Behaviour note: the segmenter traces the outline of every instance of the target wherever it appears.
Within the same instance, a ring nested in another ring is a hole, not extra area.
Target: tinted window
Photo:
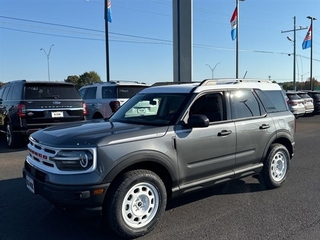
[[[287,104],[284,98],[284,93],[283,95],[282,91],[267,91],[255,90],[256,93],[260,99],[264,106],[266,111],[269,113],[274,112],[283,111],[287,111]]]
[[[306,93],[299,93],[298,95],[302,98],[310,98],[310,96]]]
[[[72,85],[58,84],[38,84],[29,83],[25,85],[25,99],[73,99],[77,99],[81,98],[79,93],[76,88]]]
[[[288,98],[291,100],[295,100],[302,99],[296,94],[287,94]]]
[[[112,99],[117,98],[116,93],[116,88],[114,87],[102,87],[102,97],[103,99],[114,98]]]
[[[4,87],[3,87],[1,88],[0,89],[0,99],[2,99],[2,96],[4,91]]]
[[[83,99],[95,99],[96,97],[96,92],[97,88],[95,87],[91,87],[84,89],[85,92],[83,96]]]
[[[117,94],[118,98],[130,98],[145,88],[147,87],[141,86],[118,86],[117,89]]]
[[[14,100],[20,100],[22,96],[22,85],[18,84],[20,85],[13,85],[12,89],[13,88],[11,95],[11,99]]]
[[[259,103],[256,98],[250,90],[238,90],[234,91],[231,91],[231,96],[230,94],[232,105],[232,114],[234,119],[243,118],[245,118],[257,116],[261,116]]]
[[[7,97],[10,87],[10,86],[4,88],[3,96],[3,100],[8,100]]]
[[[213,94],[209,94],[202,96],[195,101],[190,108],[190,115],[197,114],[202,114],[207,116],[210,122],[213,122],[223,120],[223,103],[221,94],[215,93]]]

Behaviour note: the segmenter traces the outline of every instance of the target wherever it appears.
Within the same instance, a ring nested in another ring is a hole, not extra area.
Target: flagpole
[[[312,71],[313,55],[313,50],[312,52],[313,46],[313,20],[316,20],[316,18],[309,16],[306,17],[311,20],[310,27],[311,30],[310,35],[311,39],[310,54],[310,89],[312,92],[313,88],[313,83],[312,85],[313,81]]]
[[[236,79],[238,79],[238,59],[239,55],[238,51],[238,47],[239,31],[239,0],[236,0],[237,17],[236,33]]]
[[[105,40],[106,56],[106,74],[107,82],[111,81],[110,80],[109,61],[109,45],[108,28],[108,12],[107,14],[108,8],[108,0],[105,0]]]

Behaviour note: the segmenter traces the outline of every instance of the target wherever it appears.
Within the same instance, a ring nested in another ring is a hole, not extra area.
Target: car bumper
[[[33,184],[33,191],[29,188],[34,194],[38,194],[46,199],[56,206],[64,208],[75,209],[90,209],[94,210],[101,211],[105,196],[110,183],[103,184],[91,185],[61,185],[50,183],[46,181],[46,173],[36,169],[26,162],[23,171],[23,176],[26,180],[27,185]]]

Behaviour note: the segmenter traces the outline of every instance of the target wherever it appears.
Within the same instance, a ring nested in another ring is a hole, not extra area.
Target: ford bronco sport
[[[82,87],[79,91],[82,97],[86,103],[88,110],[87,119],[109,118],[112,114],[118,110],[127,100],[136,94],[143,89],[149,87],[147,84],[134,81],[112,81],[108,82],[103,82],[90,84]]]
[[[234,80],[215,82],[207,80],[200,83],[190,83],[146,88],[129,100],[108,120],[95,120],[44,129],[32,134],[28,145],[29,153],[25,161],[23,172],[27,187],[32,193],[41,195],[55,205],[64,208],[98,208],[102,213],[110,228],[123,237],[132,238],[147,234],[156,226],[164,212],[169,199],[194,191],[235,179],[253,176],[268,188],[278,188],[285,182],[295,147],[294,137],[295,129],[295,118],[288,107],[282,90],[279,85],[270,82]]]

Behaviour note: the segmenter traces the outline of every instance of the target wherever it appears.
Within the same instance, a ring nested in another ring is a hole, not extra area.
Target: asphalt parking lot
[[[274,190],[265,190],[256,179],[250,177],[221,185],[171,201],[158,227],[149,234],[139,239],[165,239],[169,240],[202,239],[233,239],[286,239],[290,240],[313,239],[319,239],[320,233],[320,194],[319,175],[320,169],[318,147],[320,143],[320,115],[297,118],[296,149],[286,183],[282,188]],[[101,222],[101,218],[85,216],[59,209],[53,206],[40,196],[34,195],[26,188],[21,172],[24,159],[27,153],[26,148],[12,150],[6,149],[3,135],[0,141],[0,240],[16,239],[119,239]]]

